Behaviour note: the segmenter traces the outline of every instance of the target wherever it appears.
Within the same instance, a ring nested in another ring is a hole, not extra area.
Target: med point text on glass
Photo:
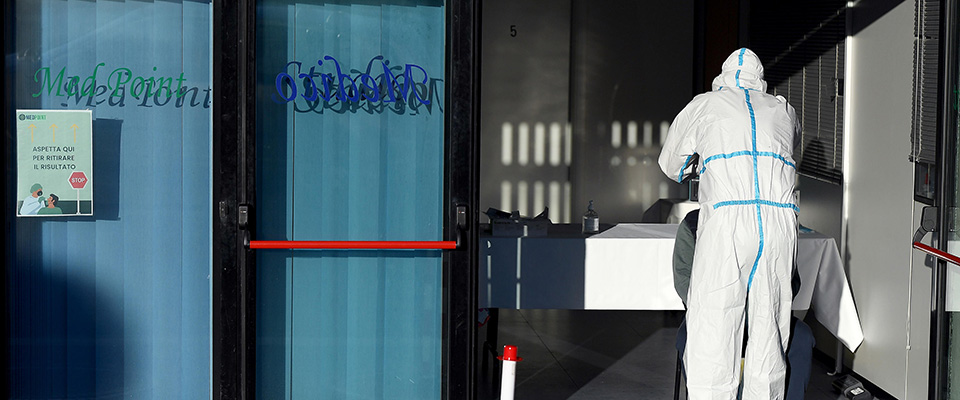
[[[45,88],[47,96],[56,96],[73,97],[78,106],[84,98],[87,106],[97,106],[106,102],[109,106],[124,107],[128,93],[140,103],[135,105],[142,107],[164,106],[171,104],[178,108],[185,106],[211,108],[211,88],[202,89],[185,85],[186,78],[182,72],[176,77],[159,75],[146,77],[142,75],[135,75],[131,69],[124,67],[116,68],[106,75],[105,84],[98,84],[98,77],[101,68],[107,64],[101,62],[94,67],[92,73],[84,78],[78,75],[65,77],[67,67],[62,67],[56,75],[52,76],[50,67],[39,67],[34,75],[34,81],[40,84],[38,91],[31,96],[36,97],[43,95]],[[200,92],[204,93],[202,100],[197,100]],[[156,72],[158,68],[154,67],[152,71]],[[68,103],[61,103],[63,107]],[[177,99],[171,103],[172,98]]]

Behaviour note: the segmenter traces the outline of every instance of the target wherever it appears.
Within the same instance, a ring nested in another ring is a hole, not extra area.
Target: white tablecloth
[[[665,310],[683,310],[683,305],[673,286],[672,256],[677,224],[620,224],[608,230],[588,238],[576,235],[519,238],[483,237],[481,242],[480,307],[526,308]],[[792,305],[794,310],[812,309],[816,318],[848,348],[855,351],[863,339],[863,333],[835,241],[831,238],[817,233],[801,233],[798,242],[798,265],[802,286]]]

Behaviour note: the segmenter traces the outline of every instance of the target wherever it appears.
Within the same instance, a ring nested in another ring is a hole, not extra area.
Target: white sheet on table
[[[617,309],[682,310],[684,305],[674,289],[672,267],[673,246],[678,225],[670,224],[620,224],[604,232],[590,237],[585,242],[584,289],[584,304],[586,309]],[[640,237],[647,240],[634,240]]]
[[[673,224],[619,224],[613,228],[587,239],[585,244],[584,309],[626,309],[679,310],[684,306],[674,290],[672,264],[673,248],[677,227]],[[863,334],[857,311],[835,242],[832,238],[818,233],[805,233],[800,235],[798,246],[798,259],[802,285],[793,305],[793,310],[806,310],[812,308],[817,319],[846,346],[854,352],[862,342]],[[637,241],[637,237],[648,240]]]

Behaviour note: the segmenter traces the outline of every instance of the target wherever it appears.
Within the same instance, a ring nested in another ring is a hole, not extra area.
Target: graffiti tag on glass
[[[438,86],[442,81],[438,79],[432,79],[424,68],[415,64],[408,64],[393,66],[382,56],[373,57],[367,64],[365,71],[355,70],[344,71],[345,67],[333,56],[325,56],[308,68],[299,61],[291,61],[286,64],[283,71],[277,74],[275,82],[276,92],[272,98],[279,104],[294,102],[295,112],[321,112],[325,110],[339,113],[364,111],[370,113],[381,113],[388,110],[401,115],[409,110],[411,114],[419,114],[423,108],[429,115],[440,96]],[[327,66],[329,72],[322,72],[317,69]]]

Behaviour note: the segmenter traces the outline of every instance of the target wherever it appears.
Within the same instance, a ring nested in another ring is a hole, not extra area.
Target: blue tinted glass
[[[6,232],[16,245],[6,256],[10,343],[9,373],[11,398],[127,398],[150,399],[204,398],[210,394],[211,143],[211,4],[204,1],[22,1],[16,1],[16,57],[7,54],[7,73],[15,67],[13,94],[16,108],[40,110],[92,110],[93,217],[15,218],[15,230]],[[72,193],[58,193],[65,208]],[[65,126],[56,131],[56,142],[64,140]],[[13,205],[3,207],[13,219]]]
[[[258,194],[257,239],[266,240],[440,240],[442,231],[443,151],[444,8],[442,1],[316,2],[263,1],[258,4],[257,80]],[[441,397],[441,253],[437,251],[271,251],[258,252],[257,323],[257,391],[260,398],[361,399],[431,399]]]

